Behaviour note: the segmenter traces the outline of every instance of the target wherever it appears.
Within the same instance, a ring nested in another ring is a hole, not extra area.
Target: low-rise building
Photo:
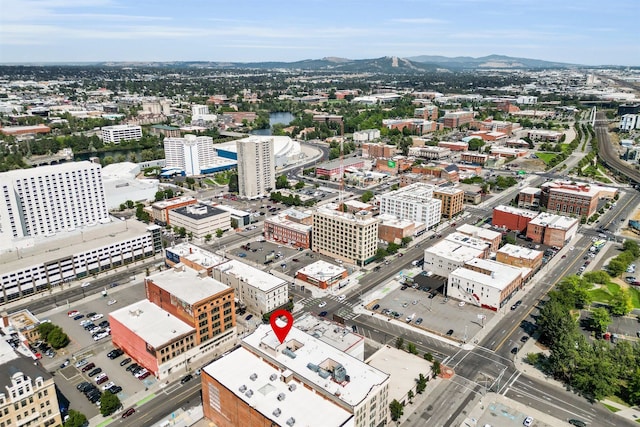
[[[541,191],[539,188],[531,187],[525,187],[520,190],[518,194],[518,207],[525,209],[538,209],[540,205],[540,199]]]
[[[222,427],[244,426],[248,427],[310,425],[321,424],[328,427],[348,426],[359,427],[384,425],[390,422],[389,407],[389,375],[294,327],[289,332],[285,340],[280,342],[269,325],[261,325],[255,332],[242,340],[241,347],[205,367],[202,373],[202,386],[205,418]]]
[[[434,146],[420,146],[418,147],[411,147],[409,150],[409,156],[418,157],[431,160],[439,160],[451,157],[452,152],[449,148]]]
[[[544,212],[540,214],[528,223],[526,236],[535,242],[544,244],[550,246],[562,247],[572,239],[576,235],[580,222],[579,218],[573,218]]]
[[[444,115],[442,119],[443,121],[443,126],[446,128],[456,128],[464,124],[469,123],[473,120],[475,114],[471,111],[456,111],[454,112],[449,112]]]
[[[437,146],[450,149],[452,151],[467,151],[469,146],[468,142],[460,141],[439,141]]]
[[[444,239],[461,245],[470,247],[476,249],[481,249],[483,252],[483,258],[487,258],[491,255],[492,242],[483,239],[478,237],[473,237],[457,231],[449,234]]]
[[[153,221],[162,225],[171,225],[168,213],[170,210],[199,203],[194,197],[188,196],[182,196],[156,202],[151,205]]]
[[[534,272],[541,268],[544,252],[512,244],[506,244],[498,250],[496,254],[496,261],[516,267],[522,267],[530,269]]]
[[[197,246],[185,242],[165,249],[165,264],[170,267],[181,264],[196,271],[206,270],[208,276],[212,276],[212,272],[214,267],[227,261],[227,259],[212,252],[203,249]]]
[[[339,159],[333,160],[317,165],[315,173],[318,177],[326,177],[330,180],[335,180],[340,179],[342,175],[347,168],[351,168],[362,169],[364,166],[364,160],[361,158],[346,158],[342,160]]]
[[[104,143],[119,144],[121,141],[138,140],[142,139],[142,130],[141,126],[124,124],[120,125],[106,126],[101,128],[101,135]]]
[[[497,227],[501,227],[513,231],[523,232],[525,231],[529,222],[539,214],[536,212],[504,205],[500,205],[493,208],[492,225]]]
[[[469,224],[464,224],[456,228],[457,232],[465,235],[485,241],[489,243],[491,252],[496,252],[498,249],[502,240],[502,233]]]
[[[248,265],[236,260],[230,260],[226,262],[218,265],[213,269],[212,274],[213,278],[234,289],[236,299],[251,312],[257,314],[262,315],[282,306],[288,302],[288,282],[280,278]]]
[[[598,200],[602,198],[613,198],[618,191],[615,187],[607,187],[593,184],[570,181],[551,181],[541,184],[540,205],[545,207],[547,211],[560,214],[575,215],[590,217],[595,213],[598,207]]]
[[[527,156],[529,154],[529,150],[524,149],[520,148],[515,148],[496,146],[492,146],[490,150],[490,154],[503,158],[518,158]]]
[[[555,131],[548,130],[538,129],[528,130],[526,136],[530,139],[535,142],[551,142],[555,143],[559,142],[564,133]]]
[[[440,223],[442,208],[442,201],[434,197],[434,192],[436,188],[430,185],[421,183],[415,183],[399,189],[383,194],[379,196],[380,204],[380,214],[385,214],[392,215],[399,219],[401,219],[424,223],[426,228],[429,229]]]
[[[325,261],[319,260],[312,264],[306,266],[296,272],[295,278],[322,289],[326,289],[336,285],[342,280],[346,278],[348,274],[345,268],[331,264]]]
[[[464,193],[464,202],[468,204],[476,205],[482,202],[482,187],[477,185],[470,184],[466,184],[460,183],[462,184],[458,184],[458,188],[462,189]]]
[[[461,153],[461,161],[473,164],[483,165],[486,164],[489,159],[489,155],[476,152],[464,151],[466,152]]]
[[[346,327],[339,323],[331,321],[326,318],[317,316],[311,313],[306,313],[301,316],[296,316],[295,323],[295,327],[329,345],[361,361],[365,361],[365,337],[353,331],[351,327]]]
[[[521,288],[524,279],[529,273],[527,269],[518,268],[498,262],[484,259],[475,258],[465,263],[463,267],[458,268],[449,274],[447,285],[447,293],[449,297],[496,311],[506,304],[515,292]]]
[[[267,218],[264,222],[263,233],[266,240],[289,244],[306,249],[310,248],[313,224],[313,217],[311,213],[301,211],[294,209],[288,209],[275,216]]]
[[[400,244],[403,238],[412,237],[426,230],[424,224],[418,223],[408,220],[400,220],[393,216],[385,215],[380,215],[379,218],[383,221],[379,224],[378,231],[378,235],[379,239],[389,243],[394,242],[392,243]]]
[[[430,271],[434,274],[441,277],[448,277],[451,272],[463,266],[465,262],[478,257],[484,257],[485,252],[483,247],[477,248],[461,244],[457,242],[446,240],[442,240],[437,243],[425,249],[424,254],[424,262],[423,267],[424,271]]]
[[[383,144],[379,143],[363,143],[362,146],[362,158],[390,158],[394,156],[398,153],[398,149],[396,145]]]
[[[43,124],[28,126],[10,126],[0,127],[0,133],[7,135],[15,136],[26,135],[40,134],[49,133],[51,130],[51,128]]]
[[[169,210],[168,215],[168,219],[173,227],[184,227],[186,231],[192,233],[194,238],[203,239],[208,235],[212,236],[216,235],[217,230],[225,231],[231,229],[231,216],[230,212],[210,206],[199,204],[195,204]]]

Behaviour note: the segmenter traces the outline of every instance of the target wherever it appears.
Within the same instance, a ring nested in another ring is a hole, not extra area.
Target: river
[[[282,124],[287,125],[293,121],[295,117],[292,113],[288,112],[274,112],[269,114],[269,123],[272,127],[275,124]],[[258,129],[250,132],[255,135],[271,135],[272,133],[271,128],[267,129]]]

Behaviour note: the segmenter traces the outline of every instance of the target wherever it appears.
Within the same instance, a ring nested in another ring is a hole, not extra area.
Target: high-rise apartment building
[[[100,165],[86,161],[11,171],[0,174],[0,237],[12,239],[30,236],[47,236],[63,231],[70,231],[83,226],[109,222],[109,214],[105,197]]]
[[[118,144],[122,141],[134,140],[138,140],[142,138],[142,130],[141,126],[133,125],[116,125],[112,126],[101,127],[102,140],[106,143],[111,143]]]
[[[370,211],[361,211],[354,214],[339,211],[335,205],[326,205],[319,208],[313,215],[313,231],[312,250],[328,256],[334,257],[339,260],[360,265],[364,265],[372,260],[376,253],[377,249],[379,219],[373,217]]]
[[[392,215],[401,220],[407,220],[424,223],[427,229],[436,225],[440,222],[442,207],[442,201],[434,197],[435,186],[424,183],[417,182],[380,196],[380,214]]]
[[[164,143],[166,166],[168,168],[178,168],[183,170],[187,176],[199,175],[208,166],[215,164],[216,153],[213,144],[213,138],[206,136],[198,136],[189,134],[181,138],[165,138]]]
[[[250,137],[237,141],[238,165],[238,184],[240,196],[246,198],[256,198],[263,195],[267,195],[273,190],[275,190],[275,165],[274,142],[272,138]]]

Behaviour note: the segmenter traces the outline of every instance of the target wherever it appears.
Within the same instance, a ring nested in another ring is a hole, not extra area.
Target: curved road
[[[598,142],[598,155],[605,165],[614,170],[629,178],[634,185],[640,184],[640,172],[619,158],[609,138],[608,125],[609,122],[603,112],[598,112],[596,117],[595,128],[594,128]]]

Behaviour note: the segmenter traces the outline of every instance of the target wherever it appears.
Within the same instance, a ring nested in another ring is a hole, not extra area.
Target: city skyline
[[[230,61],[234,62],[293,61],[331,57],[359,59],[389,56],[409,57],[422,55],[465,56],[477,57],[495,54],[585,65],[640,65],[640,49],[629,29],[635,28],[638,4],[630,0],[616,0],[614,6],[604,8],[593,0],[556,2],[549,1],[458,0],[436,3],[414,0],[401,0],[392,6],[377,0],[343,2],[332,0],[257,2],[246,0],[232,3],[166,2],[125,2],[121,0],[2,0],[3,13],[0,19],[0,63],[135,61]]]

